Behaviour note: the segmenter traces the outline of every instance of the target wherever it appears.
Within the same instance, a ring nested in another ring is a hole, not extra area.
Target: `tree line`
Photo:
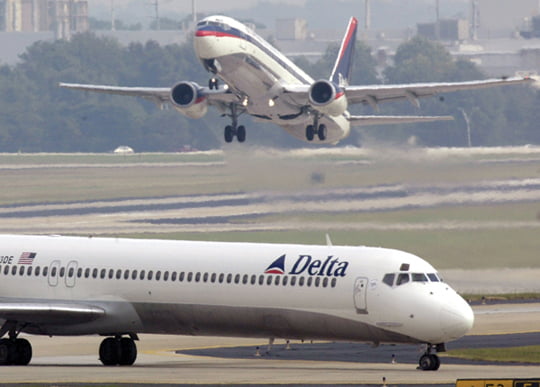
[[[169,87],[182,80],[193,80],[204,86],[209,77],[196,58],[191,43],[162,46],[153,41],[122,46],[114,39],[87,33],[75,35],[71,41],[38,42],[30,46],[14,66],[0,65],[0,152],[109,152],[119,145],[129,145],[137,151],[175,151],[187,145],[200,149],[219,148],[222,144],[223,128],[229,121],[213,108],[202,120],[191,120],[172,109],[160,110],[154,103],[141,99],[80,92],[58,88],[58,82],[88,83],[133,86]],[[407,102],[381,104],[381,114],[401,114],[454,115],[455,121],[415,125],[399,125],[358,129],[342,144],[358,145],[369,139],[401,144],[413,135],[423,146],[466,146],[466,126],[462,112],[467,114],[470,122],[473,145],[508,145],[540,143],[540,112],[537,108],[540,96],[536,89],[517,86],[447,94],[443,99],[431,98],[422,100],[420,111]],[[396,83],[435,81],[458,81],[485,78],[484,74],[471,62],[453,59],[442,45],[415,37],[398,48],[394,64],[379,72],[370,48],[360,41],[357,46],[352,79],[353,84]],[[248,142],[253,144],[286,147],[306,146],[273,125],[255,122],[245,115],[240,118],[248,128]],[[328,78],[338,49],[337,45],[330,45],[321,59],[312,64],[303,57],[296,60],[314,79]],[[374,114],[370,107],[356,106],[350,108],[354,114]]]

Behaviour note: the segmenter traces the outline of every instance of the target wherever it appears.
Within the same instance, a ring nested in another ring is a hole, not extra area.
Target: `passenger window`
[[[247,284],[248,282],[248,278],[249,278],[247,274],[246,273],[243,277],[242,282],[243,284]]]
[[[332,278],[331,285],[332,288],[336,288],[335,287],[337,283],[337,279],[336,278]]]
[[[169,272],[167,271],[165,272],[164,273],[163,280],[166,281],[168,281],[169,277]]]
[[[224,279],[224,275],[225,274],[221,273],[219,275],[219,283],[223,283]]]
[[[171,277],[171,281],[174,281],[172,282],[176,281],[177,277],[177,272],[172,272]]]
[[[394,273],[387,273],[383,278],[383,283],[387,284],[388,286],[392,287],[394,283],[395,275]]]
[[[280,283],[280,276],[278,275],[276,276],[275,277],[275,285],[279,285]]]
[[[293,286],[297,285],[296,284],[296,277],[294,276],[292,276],[290,281],[290,285]]]
[[[95,278],[97,278],[98,274],[98,269],[96,268],[94,268],[92,273],[92,277]],[[63,269],[63,267],[60,271],[61,277],[63,276],[63,272],[62,274]]]
[[[157,271],[156,274],[155,278],[157,282],[158,281],[159,281],[161,277],[161,271]]]
[[[229,273],[227,276],[227,283],[229,283],[229,285],[232,281],[232,274]]]
[[[408,282],[409,282],[409,274],[407,273],[400,273],[398,276],[396,285],[399,286]]]
[[[320,286],[320,277],[316,277],[315,282],[315,286],[318,287]]]
[[[109,269],[108,279],[109,277],[109,279],[113,279],[114,275],[114,269]]]
[[[132,280],[136,280],[137,278],[137,274],[138,274],[137,270],[133,270],[132,273],[132,277],[131,275]]]
[[[179,282],[183,282],[185,277],[185,273],[183,272],[182,271],[179,275]]]
[[[415,282],[428,282],[428,280],[427,276],[423,273],[413,273],[412,276],[412,281]]]
[[[81,278],[82,276],[83,270],[82,268],[78,268],[77,273],[77,278]]]
[[[299,286],[303,286],[304,284],[305,279],[304,277],[300,277],[298,283],[299,281]]]
[[[46,277],[48,273],[48,268],[46,265],[43,269],[43,276]]]
[[[20,276],[24,275],[25,270],[25,266],[20,266],[19,274]]]
[[[282,285],[285,286],[286,286],[288,281],[288,277],[286,276],[283,277]]]
[[[29,266],[27,270],[27,276],[31,276],[32,272],[32,266]]]
[[[307,286],[310,287],[311,287],[313,279],[311,278],[313,277],[308,277],[307,282]]]
[[[129,276],[130,272],[127,268],[124,272],[124,279],[127,280],[129,279]]]
[[[106,275],[106,269],[102,269],[100,273],[100,277],[101,279],[105,279]],[[71,268],[70,270],[72,270]]]
[[[210,281],[211,279],[211,283],[215,283],[217,278],[217,277],[216,273],[212,273],[211,276]]]
[[[121,269],[118,269],[116,272],[116,279],[120,279],[121,277],[122,272]]]
[[[199,272],[197,272],[195,276],[195,282],[199,282],[201,277],[201,273]]]
[[[34,272],[35,277],[36,276],[39,276],[40,272],[40,266],[37,266]]]
[[[150,270],[148,273],[147,279],[150,280],[152,280],[153,276],[153,271]]]
[[[323,280],[323,286],[325,289],[328,285],[328,277],[325,277]]]
[[[68,277],[71,278],[74,276],[74,269],[75,268],[71,267],[68,272]]]
[[[204,273],[203,276],[203,282],[206,282],[204,283],[208,282],[208,273]]]
[[[84,274],[85,278],[89,278],[90,274],[90,270],[91,269],[87,268],[86,267],[85,272]]]
[[[271,285],[272,283],[272,277],[270,274],[267,278],[267,285]]]
[[[255,285],[256,283],[256,275],[252,275],[251,278],[251,285]]]
[[[139,280],[144,280],[145,278],[145,270],[141,270],[139,278],[141,279]]]
[[[51,270],[51,277],[55,277],[56,276],[57,268],[55,267],[54,266]]]
[[[260,275],[259,278],[259,282],[258,280],[259,285],[263,285],[264,283],[264,275]]]
[[[4,269],[4,275],[8,275],[9,273],[9,266],[5,266]]]
[[[190,271],[187,275],[187,282],[191,282],[193,277],[193,273],[191,272]]]
[[[240,282],[240,274],[236,274],[235,277],[234,281],[236,285],[237,284]]]

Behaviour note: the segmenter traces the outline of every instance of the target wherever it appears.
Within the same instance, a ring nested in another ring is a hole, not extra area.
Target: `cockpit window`
[[[428,273],[428,275],[429,279],[433,282],[440,282],[440,280],[437,274],[435,273]]]
[[[396,284],[396,286],[399,286],[408,282],[409,282],[409,274],[407,273],[400,273],[398,276]]]
[[[423,273],[412,273],[412,281],[415,282],[428,282],[428,277]]]
[[[387,273],[383,278],[383,283],[384,283],[391,287],[393,286],[395,275],[394,273]]]

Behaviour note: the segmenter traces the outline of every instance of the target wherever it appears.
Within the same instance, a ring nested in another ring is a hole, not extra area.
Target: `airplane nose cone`
[[[462,298],[460,297],[455,302],[446,304],[442,306],[440,317],[441,328],[446,336],[448,341],[455,340],[463,336],[472,328],[474,321],[474,314],[470,306]]]

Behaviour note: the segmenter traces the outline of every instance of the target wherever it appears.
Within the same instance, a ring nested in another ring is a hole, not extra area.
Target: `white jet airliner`
[[[219,86],[216,76],[210,79],[208,88],[191,81],[182,81],[171,87],[160,88],[150,87],[129,87],[60,83],[60,87],[89,91],[143,97],[154,101],[161,106],[170,103],[180,112],[191,118],[202,118],[206,113],[209,105],[215,106],[231,119],[231,125],[226,126],[224,132],[225,142],[231,142],[235,136],[240,143],[246,140],[246,127],[238,124],[238,117],[245,112],[260,121],[273,123],[280,126],[293,136],[301,140],[335,144],[349,135],[351,126],[421,122],[454,119],[450,116],[413,116],[351,115],[347,110],[349,104],[360,104],[371,105],[377,112],[379,103],[387,101],[406,100],[419,107],[419,98],[455,91],[525,83],[534,81],[529,77],[518,77],[451,83],[422,83],[390,85],[353,86],[349,84],[358,23],[356,18],[351,18],[329,80],[314,80],[275,48],[242,23],[225,16],[210,16],[197,23],[194,40],[196,54],[206,69],[225,82]]]
[[[2,235],[0,239],[0,320],[0,364],[26,365],[31,361],[32,349],[28,340],[17,336],[22,332],[47,336],[96,334],[106,336],[99,347],[99,358],[104,365],[132,365],[137,355],[135,341],[140,333],[232,336],[268,338],[335,340],[380,343],[425,343],[428,348],[419,361],[420,369],[437,370],[440,364],[436,351],[444,351],[446,342],[460,338],[472,327],[474,317],[471,308],[448,284],[444,283],[431,265],[419,257],[398,250],[366,247],[144,240],[80,237]]]

